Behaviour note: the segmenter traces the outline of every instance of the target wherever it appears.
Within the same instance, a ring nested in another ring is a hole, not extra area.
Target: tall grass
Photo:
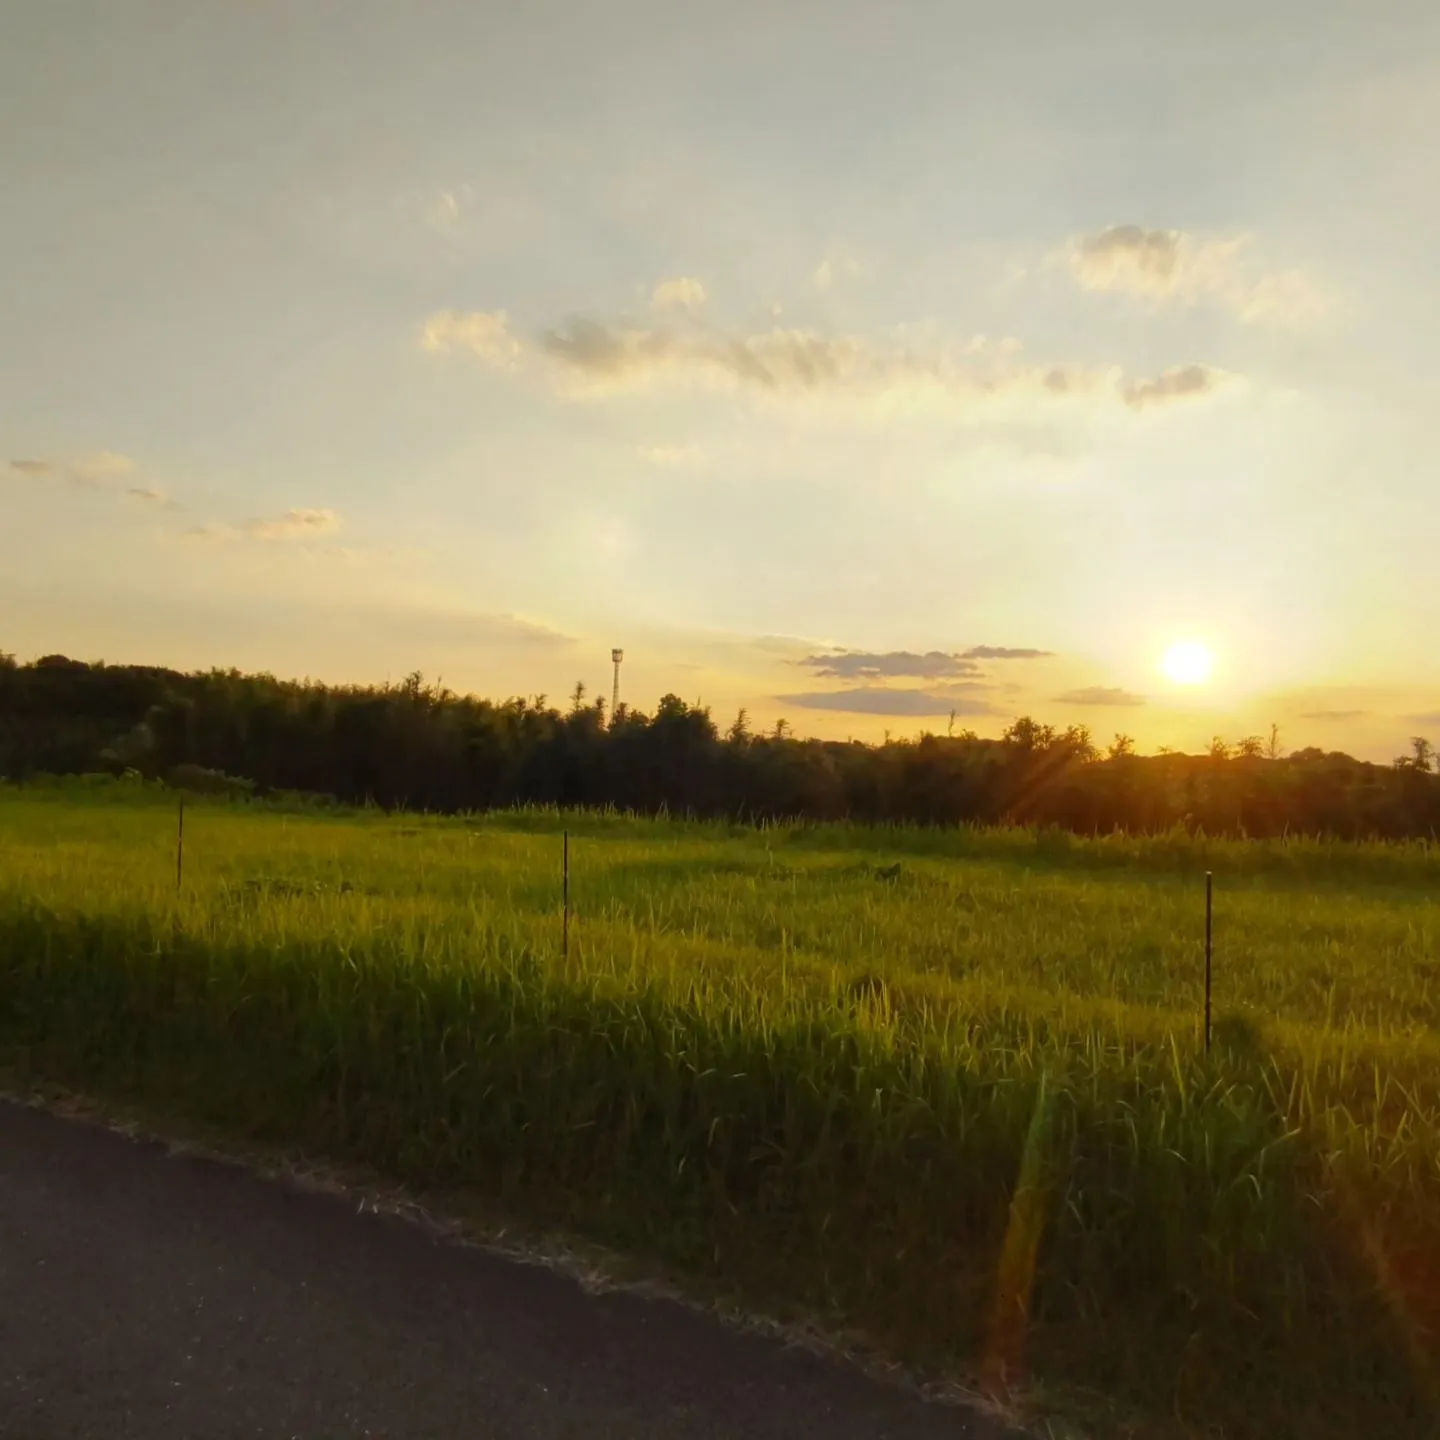
[[[0,798],[0,1044],[41,1074],[148,1101],[249,1135],[299,1140],[423,1184],[464,1185],[519,1212],[732,1286],[755,1305],[862,1329],[902,1359],[971,1368],[997,1388],[1028,1377],[1099,1391],[1145,1408],[1154,1430],[1211,1425],[1236,1436],[1434,1435],[1440,1298],[1439,857],[1426,848],[1055,841],[1029,834],[704,826],[532,813],[478,821],[267,813],[213,804],[187,814],[186,889],[174,889],[174,812],[145,800],[125,805],[13,794]],[[1217,871],[1217,1045],[1208,1059],[1199,1046],[1202,869]],[[575,921],[568,958],[559,947],[559,831],[571,828]]]

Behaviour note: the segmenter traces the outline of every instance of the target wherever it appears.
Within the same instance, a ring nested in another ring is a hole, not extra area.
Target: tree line
[[[995,740],[968,731],[872,744],[797,738],[784,722],[755,734],[744,712],[722,733],[707,709],[668,694],[649,715],[622,705],[613,717],[579,685],[562,707],[541,696],[497,702],[454,693],[414,675],[384,687],[335,686],[226,671],[184,674],[158,667],[88,664],[55,654],[24,665],[0,651],[0,775],[15,782],[39,775],[108,772],[267,793],[298,790],[351,803],[452,813],[542,803],[754,821],[797,818],[881,822],[1053,825],[1081,833],[1186,829],[1229,835],[1316,834],[1348,839],[1436,837],[1440,832],[1440,782],[1431,745],[1417,736],[1410,753],[1385,766],[1314,748],[1283,754],[1277,733],[1228,744],[1217,738],[1205,753],[1141,755],[1123,734],[1102,751],[1083,726],[1058,729],[1023,716]]]

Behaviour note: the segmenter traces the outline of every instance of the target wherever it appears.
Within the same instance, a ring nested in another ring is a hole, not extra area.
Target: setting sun
[[[1168,648],[1161,660],[1160,669],[1171,680],[1180,685],[1199,685],[1209,679],[1214,665],[1214,657],[1210,649],[1202,643],[1188,640],[1175,643]]]

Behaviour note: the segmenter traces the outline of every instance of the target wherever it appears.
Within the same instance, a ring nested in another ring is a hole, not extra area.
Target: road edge
[[[1107,1434],[1128,1435],[1136,1432],[1099,1397],[1051,1393],[1037,1385],[1001,1401],[985,1395],[974,1378],[958,1370],[941,1375],[923,1375],[885,1356],[859,1333],[831,1331],[813,1322],[782,1321],[745,1308],[716,1289],[701,1295],[702,1285],[671,1276],[646,1258],[615,1252],[575,1236],[530,1226],[513,1216],[503,1216],[469,1192],[440,1190],[422,1199],[413,1189],[367,1166],[306,1154],[301,1148],[274,1142],[251,1141],[116,1097],[91,1093],[0,1066],[0,1101],[42,1111],[68,1122],[93,1126],[130,1140],[160,1147],[167,1155],[188,1156],[236,1168],[267,1181],[331,1197],[418,1228],[434,1240],[519,1265],[544,1269],[571,1281],[587,1294],[617,1293],[674,1304],[734,1332],[759,1336],[847,1367],[873,1381],[938,1406],[965,1411],[990,1424],[1046,1440],[1100,1440],[1077,1416],[1092,1413]]]

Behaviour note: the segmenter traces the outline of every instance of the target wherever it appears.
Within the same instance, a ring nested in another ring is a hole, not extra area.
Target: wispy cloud
[[[1253,241],[1247,234],[1204,239],[1179,230],[1145,229],[1135,224],[1121,224],[1072,241],[1067,257],[1076,282],[1088,290],[1128,293],[1163,302],[1191,305],[1205,299],[1220,304],[1245,322],[1288,324],[1311,318],[1323,308],[1322,296],[1313,284],[1300,270],[1266,271],[1253,261]]]
[[[838,649],[832,653],[812,653],[794,662],[821,677],[847,680],[914,679],[930,680],[967,679],[983,674],[979,661],[1029,660],[1050,657],[1053,652],[1030,647],[1012,647],[981,644],[959,652],[930,651],[922,653],[907,651],[873,652]]]
[[[820,262],[812,273],[811,282],[814,288],[821,293],[829,292],[838,280],[854,278],[862,273],[860,264],[851,256],[840,256],[832,258],[828,257]]]
[[[1202,396],[1214,390],[1222,378],[1219,372],[1200,364],[1168,369],[1152,379],[1123,382],[1120,393],[1126,404],[1132,408],[1139,409],[1179,399]]]
[[[425,213],[426,220],[434,229],[444,232],[453,231],[460,225],[474,198],[473,188],[468,184],[439,189],[431,198]]]
[[[1198,364],[1175,367],[1155,377],[1128,377],[1118,367],[1028,363],[1012,343],[917,344],[901,333],[888,340],[784,328],[734,335],[692,319],[683,322],[626,326],[580,315],[540,334],[532,347],[512,333],[505,312],[443,312],[431,316],[421,330],[421,346],[434,353],[464,351],[496,369],[528,364],[561,393],[580,399],[669,387],[734,389],[777,398],[835,397],[847,404],[870,402],[976,410],[995,403],[1118,405],[1137,411],[1170,403],[1193,402],[1215,391],[1230,378],[1224,371]]]
[[[989,706],[991,698],[996,692],[1015,693],[1020,687],[1012,685],[998,685],[986,680],[967,680],[941,684],[928,692],[937,700],[946,700],[955,706],[962,702],[977,701]]]
[[[342,517],[332,508],[296,508],[288,510],[276,517],[251,519],[238,525],[215,522],[190,527],[181,533],[188,537],[200,539],[247,539],[265,542],[285,542],[300,539],[314,539],[334,532],[343,525]]]
[[[858,687],[839,691],[823,692],[804,692],[773,697],[778,703],[799,708],[895,717],[927,717],[955,715],[984,715],[998,713],[990,703],[982,699],[910,689],[890,689],[882,687]]]
[[[109,451],[97,451],[66,459],[14,459],[9,462],[10,472],[30,479],[66,484],[83,491],[121,494],[128,499],[172,511],[180,511],[183,507],[155,485],[140,482],[136,474],[136,464],[129,457]]]
[[[1298,713],[1298,719],[1323,723],[1335,723],[1356,720],[1367,716],[1370,712],[1363,709],[1318,709]]]
[[[130,486],[125,492],[128,497],[143,503],[174,511],[181,509],[180,505],[161,490],[150,486]]]
[[[265,540],[285,540],[332,532],[341,526],[342,520],[337,512],[328,508],[293,508],[272,519],[258,519],[247,522],[245,532],[255,538]]]
[[[1095,290],[1126,290],[1167,296],[1176,288],[1181,268],[1181,232],[1174,230],[1145,230],[1133,224],[1111,226],[1096,234],[1081,237],[1074,242],[1070,259],[1076,278],[1085,288]]]
[[[134,471],[134,463],[128,457],[107,451],[84,455],[71,462],[68,468],[71,476],[77,483],[97,487],[103,487],[118,483],[129,477]]]
[[[661,281],[653,289],[651,300],[655,309],[679,309],[697,312],[707,301],[706,288],[700,280],[692,277],[679,277]]]
[[[1054,697],[1054,703],[1082,706],[1132,707],[1147,704],[1145,697],[1118,687],[1106,687],[1097,685],[1070,690]]]
[[[1013,660],[1021,660],[1051,657],[1054,652],[1035,648],[976,645],[963,652],[963,659]]]
[[[878,347],[855,336],[829,337],[812,331],[779,329],[742,336],[728,336],[713,330],[682,331],[668,328],[617,328],[580,316],[542,336],[541,347],[579,394],[645,389],[664,384],[702,384],[746,388],[777,396],[839,394],[861,398],[910,398],[974,404],[1020,394],[1043,401],[1083,398],[1118,399],[1130,407],[1197,395],[1220,384],[1220,374],[1199,366],[1185,368],[1194,375],[1182,386],[1167,379],[1128,381],[1117,371],[1071,366],[1029,366],[1008,357],[951,356],[940,350],[926,355],[907,349]]]
[[[1412,723],[1419,725],[1425,725],[1440,726],[1440,710],[1409,715],[1407,719]]]
[[[980,668],[974,660],[958,654],[934,651],[922,654],[908,651],[877,652],[841,651],[834,654],[812,654],[795,662],[820,677],[848,680],[869,680],[886,678],[941,679],[969,677],[980,673]]]
[[[728,337],[714,330],[681,330],[661,328],[615,328],[589,318],[575,317],[560,329],[546,332],[540,340],[543,352],[562,367],[568,379],[591,391],[642,389],[666,381],[736,384],[772,391],[801,391],[861,384],[868,359],[858,340],[825,338],[808,332],[779,330],[743,337]]]
[[[421,332],[421,347],[432,353],[468,352],[488,365],[497,368],[512,368],[520,356],[522,347],[510,330],[506,311],[476,312],[441,311],[430,316]]]
[[[132,475],[135,469],[134,462],[127,457],[113,452],[92,452],[68,459],[55,460],[34,458],[14,459],[9,462],[11,471],[29,477],[61,480],[81,488],[104,489],[120,483]]]

